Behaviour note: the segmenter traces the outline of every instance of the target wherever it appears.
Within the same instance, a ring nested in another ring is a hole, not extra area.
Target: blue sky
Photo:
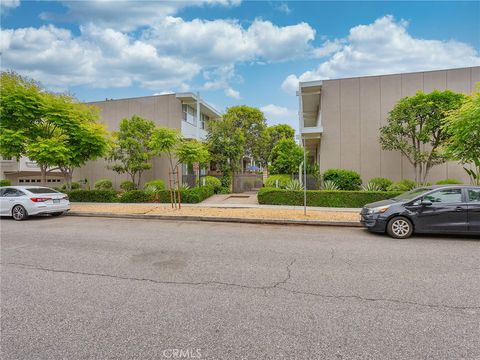
[[[360,2],[201,0],[177,1],[37,1],[1,0],[1,34],[2,70],[10,69],[35,79],[52,91],[69,91],[83,101],[150,95],[167,92],[200,91],[205,99],[220,110],[232,105],[245,104],[262,108],[270,124],[287,122],[296,127],[297,100],[295,90],[299,81],[480,65],[480,2]]]

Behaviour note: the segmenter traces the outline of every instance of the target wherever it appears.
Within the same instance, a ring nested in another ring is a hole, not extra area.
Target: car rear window
[[[42,194],[53,193],[57,193],[59,192],[49,188],[26,188],[26,190],[34,194]]]

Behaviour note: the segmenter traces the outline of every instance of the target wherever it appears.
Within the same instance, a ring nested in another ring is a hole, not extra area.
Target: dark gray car
[[[480,235],[480,186],[453,185],[445,186],[431,186],[421,187],[405,193],[395,198],[365,205],[361,212],[361,223],[370,231],[383,233],[387,232],[390,236],[401,239],[410,237],[414,233],[420,233],[465,234]]]

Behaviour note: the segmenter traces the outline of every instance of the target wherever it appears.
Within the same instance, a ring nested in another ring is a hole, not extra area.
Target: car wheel
[[[52,216],[56,217],[60,216],[64,214],[64,212],[54,212],[56,213],[51,213]]]
[[[12,216],[14,220],[20,221],[28,218],[28,214],[26,210],[23,206],[19,205],[15,205],[12,210]]]
[[[409,237],[413,234],[413,226],[412,222],[408,219],[404,217],[395,217],[389,221],[387,225],[387,233],[392,237],[398,239],[405,239]]]

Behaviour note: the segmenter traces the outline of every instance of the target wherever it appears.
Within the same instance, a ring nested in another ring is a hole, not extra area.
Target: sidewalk
[[[212,203],[190,204],[182,204],[182,209],[172,209],[170,204],[151,204],[97,203],[72,203],[69,215],[86,216],[118,217],[127,218],[158,219],[205,221],[255,223],[284,224],[317,225],[352,226],[359,226],[359,209],[321,208],[307,207],[307,214],[304,215],[303,207],[248,204],[221,204]]]

